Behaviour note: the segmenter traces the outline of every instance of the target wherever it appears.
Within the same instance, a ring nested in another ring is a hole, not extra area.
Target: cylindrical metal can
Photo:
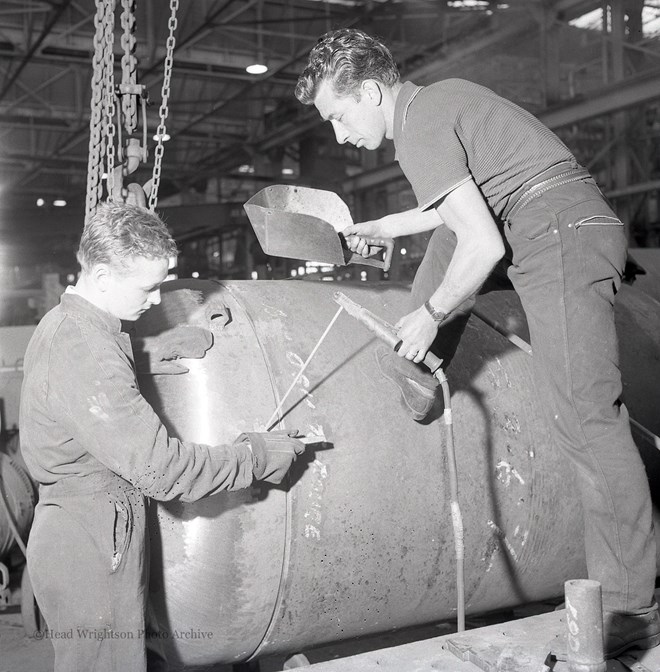
[[[170,658],[185,665],[227,663],[278,653],[302,651],[325,643],[456,617],[456,575],[441,403],[428,422],[415,423],[401,405],[398,390],[380,371],[374,352],[379,343],[360,323],[345,314],[338,319],[283,406],[280,427],[326,435],[328,445],[308,448],[280,487],[257,483],[247,490],[219,494],[192,504],[174,502],[155,505],[151,522],[152,598]],[[555,450],[536,403],[530,356],[474,315],[468,324],[455,358],[446,371],[451,391],[460,502],[464,524],[466,612],[477,613],[562,595],[565,580],[586,577],[582,518],[570,463]],[[203,359],[183,360],[190,371],[184,375],[142,376],[139,385],[172,434],[182,439],[210,444],[231,443],[241,431],[261,431],[338,308],[332,297],[338,283],[294,281],[177,281],[163,285],[162,302],[137,322],[141,334],[150,335],[180,324],[205,326],[213,331],[214,344]],[[340,283],[342,293],[392,324],[408,310],[409,288],[390,283]],[[494,292],[481,303],[483,310],[518,311],[513,292]],[[647,366],[636,386],[656,384],[660,364],[646,352]],[[656,350],[660,328],[655,323],[651,344]]]

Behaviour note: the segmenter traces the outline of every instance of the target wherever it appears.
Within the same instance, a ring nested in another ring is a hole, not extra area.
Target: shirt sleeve
[[[460,137],[460,127],[456,109],[451,96],[442,97],[441,93],[424,88],[410,103],[404,122],[400,145],[397,149],[397,155],[401,168],[412,187],[421,210],[427,210],[456,188],[472,178],[468,165],[466,152]]]
[[[58,418],[66,427],[70,436],[100,462],[141,490],[145,495],[158,500],[180,499],[184,501],[193,501],[223,490],[235,490],[249,486],[252,481],[252,457],[246,445],[227,446],[223,445],[211,446],[182,441],[168,436],[166,429],[152,408],[139,391],[131,364],[117,343],[110,337],[92,341],[76,326],[72,333],[56,335],[51,347],[57,356],[50,356],[48,387],[54,407],[59,406]]]

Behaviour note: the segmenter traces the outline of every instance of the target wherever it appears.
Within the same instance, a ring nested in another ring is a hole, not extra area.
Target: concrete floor
[[[550,644],[556,636],[566,631],[565,610],[561,609],[506,622],[485,626],[458,634],[450,634],[389,648],[385,648],[355,656],[314,664],[305,668],[310,672],[571,672],[567,661],[557,661],[548,656]],[[631,651],[615,660],[607,661],[606,672],[660,672],[660,647],[647,651]]]

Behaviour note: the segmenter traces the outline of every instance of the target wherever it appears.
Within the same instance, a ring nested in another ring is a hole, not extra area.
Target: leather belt
[[[544,171],[526,183],[513,194],[502,214],[502,220],[509,221],[518,212],[533,200],[551,189],[574,182],[582,181],[591,177],[590,172],[582,167],[566,169],[567,164],[561,164],[555,168],[560,170],[552,174],[552,169]],[[545,175],[550,175],[542,179]]]

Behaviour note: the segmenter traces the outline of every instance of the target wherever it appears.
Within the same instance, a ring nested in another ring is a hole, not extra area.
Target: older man
[[[383,373],[396,382],[415,419],[423,419],[433,402],[434,384],[416,367],[430,347],[451,353],[461,330],[454,328],[471,308],[474,297],[509,247],[512,254],[508,273],[526,312],[532,343],[536,388],[556,445],[573,463],[583,505],[588,576],[602,582],[607,656],[611,657],[633,646],[648,648],[660,644],[660,621],[654,595],[656,560],[649,490],[644,468],[630,432],[627,410],[620,400],[621,388],[613,305],[626,259],[625,227],[606,202],[593,179],[561,141],[534,116],[486,88],[461,79],[447,79],[424,87],[402,81],[391,53],[383,43],[356,29],[343,29],[324,35],[313,49],[295,90],[301,103],[315,105],[323,119],[331,122],[338,142],[374,150],[386,139],[393,140],[398,160],[417,197],[419,208],[348,227],[344,232],[352,249],[369,255],[364,237],[391,237],[435,230],[413,285],[413,311],[397,322],[402,345],[397,354],[381,353],[379,361]]]

